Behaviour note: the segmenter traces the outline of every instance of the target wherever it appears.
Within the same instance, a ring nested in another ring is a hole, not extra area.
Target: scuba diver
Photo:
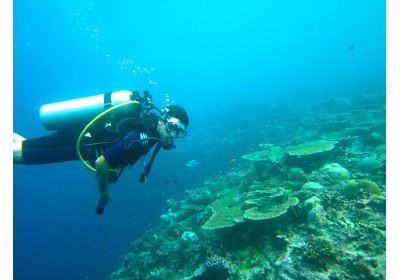
[[[175,147],[174,139],[185,137],[189,119],[184,108],[176,104],[167,105],[161,110],[152,104],[152,98],[148,91],[143,91],[144,97],[140,96],[138,91],[122,90],[89,97],[43,105],[40,110],[41,123],[49,130],[56,130],[53,134],[28,140],[14,132],[13,155],[13,164],[45,164],[76,160],[81,160],[84,165],[95,173],[99,192],[98,200],[96,206],[96,215],[102,214],[106,205],[110,202],[109,184],[117,181],[124,169],[132,166],[155,146],[151,157],[139,179],[143,183],[146,179],[154,159],[160,149],[170,150]],[[153,108],[159,113],[152,112]]]

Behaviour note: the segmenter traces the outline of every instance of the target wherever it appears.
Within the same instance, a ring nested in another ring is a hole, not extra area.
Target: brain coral
[[[304,190],[308,190],[316,192],[324,188],[323,187],[321,184],[314,182],[306,182],[306,183],[302,185],[301,189]]]
[[[365,157],[361,159],[358,164],[359,168],[363,171],[372,173],[380,169],[381,167],[381,163],[375,158],[369,157]]]
[[[342,181],[349,180],[350,178],[350,172],[339,164],[337,163],[328,163],[323,166],[319,171],[321,174],[327,175],[334,183],[339,183]]]

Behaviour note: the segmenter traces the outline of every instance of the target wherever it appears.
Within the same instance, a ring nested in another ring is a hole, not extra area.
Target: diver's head
[[[187,113],[184,108],[178,105],[169,105],[165,107],[164,107],[162,111],[163,113],[163,118],[166,119],[173,117],[179,120],[184,125],[184,129],[186,129],[189,124],[189,119]]]
[[[163,148],[168,150],[175,147],[174,140],[176,138],[182,138],[186,136],[186,128],[189,124],[189,119],[187,114],[185,110],[181,106],[177,105],[169,105],[162,110],[163,114],[160,119],[157,130],[160,136],[163,141]]]

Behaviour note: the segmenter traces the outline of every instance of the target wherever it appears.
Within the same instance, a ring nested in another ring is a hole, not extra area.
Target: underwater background
[[[13,130],[28,139],[52,133],[41,125],[39,111],[40,105],[126,89],[149,90],[157,107],[165,105],[165,94],[188,111],[190,122],[187,137],[176,141],[176,150],[159,152],[145,185],[137,182],[144,167],[139,164],[130,170],[126,170],[118,182],[109,188],[113,199],[101,216],[94,215],[97,190],[94,175],[79,162],[34,166],[13,165],[13,237],[14,279],[193,279],[284,279],[329,275],[331,279],[385,279],[385,151],[386,7],[384,1],[51,1],[15,0],[13,4]],[[243,215],[230,224],[205,223],[224,214],[216,208],[230,209],[239,201],[248,209],[263,197],[274,197],[278,194],[290,202],[274,223]],[[341,237],[343,245],[336,254],[300,255],[303,243],[313,249],[323,243],[330,249]],[[324,164],[337,164],[347,170],[339,181],[324,174]],[[298,153],[299,145],[312,142],[307,148],[318,146],[321,139],[331,142],[316,152],[317,157]],[[352,230],[345,240],[341,234],[329,231],[337,221]],[[346,256],[347,242],[355,242],[351,248],[355,259]],[[303,267],[308,271],[291,272],[286,266]],[[377,242],[373,248],[361,241],[366,237]],[[308,189],[302,185],[310,182],[319,184]],[[193,167],[185,165],[195,159],[199,164]],[[265,243],[273,254],[265,254]],[[152,259],[150,263],[140,263],[140,259]],[[246,237],[258,242],[246,244]],[[284,152],[276,154],[275,148],[282,148]],[[289,263],[287,252],[294,253]],[[343,196],[342,203],[333,199]],[[182,209],[192,209],[178,215]],[[224,194],[223,189],[234,190]],[[192,260],[178,258],[183,255]]]

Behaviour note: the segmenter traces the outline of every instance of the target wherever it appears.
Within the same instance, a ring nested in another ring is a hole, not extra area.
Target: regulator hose
[[[106,110],[98,115],[91,121],[87,124],[80,134],[77,141],[76,146],[76,150],[79,158],[82,163],[89,169],[94,172],[96,172],[96,169],[91,165],[82,157],[81,150],[80,148],[83,137],[90,127],[97,121],[101,118],[114,110],[130,104],[141,104],[137,101],[129,101],[116,105]],[[110,170],[116,172],[118,172],[115,170]]]

